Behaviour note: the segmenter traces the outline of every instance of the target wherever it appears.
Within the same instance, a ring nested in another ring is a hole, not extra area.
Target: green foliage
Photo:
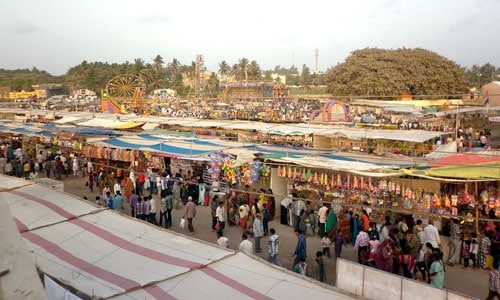
[[[45,71],[41,71],[34,67],[31,69],[22,69],[10,70],[0,69],[0,86],[4,86],[8,87],[13,91],[19,91],[23,90],[28,91],[33,91],[32,84],[46,84],[53,83],[60,84],[64,82],[63,76],[54,76],[50,74]]]
[[[500,68],[497,69],[489,63],[482,66],[474,66],[469,69],[462,69],[455,63],[432,52],[422,49],[409,49],[387,50],[369,48],[355,51],[342,63],[332,67],[324,74],[312,73],[310,68],[304,64],[300,71],[295,65],[287,68],[278,65],[269,70],[262,70],[257,61],[241,58],[234,66],[223,60],[218,64],[218,75],[233,76],[238,80],[271,80],[271,73],[287,76],[287,85],[302,87],[294,91],[298,94],[325,93],[321,85],[327,84],[327,92],[336,95],[387,96],[401,95],[403,91],[409,91],[415,95],[441,95],[460,94],[475,86],[480,86],[493,80],[500,80]],[[193,79],[195,70],[193,63],[185,65],[175,58],[170,62],[164,62],[163,56],[157,55],[147,63],[142,58],[136,58],[131,62],[120,63],[94,62],[85,61],[71,68],[62,76],[54,76],[37,68],[12,70],[0,69],[0,86],[8,87],[12,90],[32,91],[32,84],[56,83],[65,85],[68,90],[84,88],[99,92],[115,76],[135,73],[146,86],[146,93],[158,88],[169,88],[177,91],[182,96],[188,95],[193,87],[183,84],[183,75]],[[218,92],[218,79],[213,73],[204,90],[206,95],[212,97]]]
[[[414,95],[453,95],[467,92],[471,84],[467,81],[464,70],[457,64],[433,52],[422,49],[406,49],[388,50],[371,48],[354,51],[344,62],[329,69],[325,74],[325,80],[329,92],[335,95],[389,96],[397,96],[405,92],[409,92]]]

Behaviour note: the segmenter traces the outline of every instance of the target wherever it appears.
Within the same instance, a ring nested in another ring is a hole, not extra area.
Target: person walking
[[[135,192],[131,195],[130,199],[131,217],[136,217],[137,211],[138,200],[139,198],[138,194],[134,191]]]
[[[253,223],[253,228],[255,252],[258,253],[262,252],[261,246],[260,242],[262,237],[264,234],[263,224],[261,218],[262,220],[262,215],[259,213],[257,213]]]
[[[191,195],[188,198],[188,201],[185,206],[185,211],[183,217],[187,219],[188,225],[188,230],[190,234],[194,234],[193,220],[196,215],[196,206]]]
[[[425,243],[430,242],[433,247],[434,248],[438,248],[441,246],[441,242],[438,230],[434,225],[434,221],[429,219],[428,224],[424,229],[425,235]]]
[[[354,251],[357,251],[358,263],[367,265],[368,253],[368,249],[370,238],[367,232],[363,230],[361,230],[357,236],[355,240],[354,249]]]
[[[218,225],[219,228],[218,228],[217,232],[222,233],[225,227],[226,219],[226,210],[224,206],[224,202],[222,201],[220,201],[216,210],[216,214]]]
[[[143,220],[149,222],[150,211],[151,207],[151,203],[149,197],[150,196],[144,196],[143,201]]]
[[[280,266],[281,268],[282,265],[278,258],[279,252],[279,236],[274,228],[270,228],[270,233],[271,235],[268,242],[268,252],[269,256],[268,257],[268,261],[275,265]]]
[[[442,254],[439,248],[435,248],[433,251],[433,256],[434,260],[431,264],[429,270],[430,284],[438,288],[444,288],[444,265],[442,259]]]
[[[158,206],[156,201],[153,197],[153,195],[149,195],[148,198],[150,203],[150,207],[149,222],[155,225],[157,224],[157,220],[156,215],[157,214]]]
[[[296,266],[299,262],[303,261],[305,262],[307,258],[307,251],[306,238],[302,231],[299,229],[295,229],[295,233],[297,237],[297,244],[293,254],[292,253],[292,257],[294,257],[294,261],[293,266]]]
[[[291,206],[292,202],[292,196],[290,195],[286,197],[282,199],[282,200],[280,203],[280,207],[281,211],[280,212],[280,223],[283,225],[289,225],[288,217],[289,215],[289,210]]]
[[[496,298],[500,299],[500,274],[498,270],[499,266],[499,261],[494,261],[493,263],[493,267],[489,272],[489,279],[488,283],[489,293],[486,299],[489,300]]]
[[[323,257],[323,252],[321,251],[317,251],[316,254],[316,260],[315,258],[316,266],[316,279],[320,281],[321,282],[325,282],[326,280],[326,270],[325,263]]]
[[[323,238],[325,234],[325,226],[328,213],[328,208],[327,204],[323,203],[317,214],[318,216],[318,233],[321,239],[322,238]]]
[[[215,196],[211,199],[210,204],[212,220],[212,231],[216,231],[217,219],[217,217],[216,212],[219,205],[219,200],[218,195],[213,195]]]
[[[165,205],[166,211],[165,224],[165,228],[168,228],[172,226],[172,220],[173,200],[173,195],[172,190],[168,189],[167,192],[167,194],[165,198]]]
[[[450,233],[449,250],[449,254],[448,265],[452,266],[456,263],[458,263],[460,258],[461,240],[461,232],[460,228],[458,224],[458,219],[454,218],[450,226]]]

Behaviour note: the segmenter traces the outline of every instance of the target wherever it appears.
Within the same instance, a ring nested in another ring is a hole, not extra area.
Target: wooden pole
[[[478,236],[479,236],[479,204],[478,190],[478,183],[476,180],[475,185],[474,198],[476,203],[475,204],[475,231]],[[477,201],[476,199],[477,196]]]

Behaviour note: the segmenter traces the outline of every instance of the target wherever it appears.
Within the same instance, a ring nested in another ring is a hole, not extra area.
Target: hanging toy
[[[446,208],[450,208],[451,206],[451,202],[447,194],[445,197],[445,203],[444,205]]]
[[[318,180],[318,175],[316,171],[314,174],[313,183],[318,184],[319,183]]]

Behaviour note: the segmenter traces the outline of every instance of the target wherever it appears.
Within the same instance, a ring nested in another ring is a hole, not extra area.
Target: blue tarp
[[[148,134],[138,134],[137,136],[144,139],[149,140],[165,140],[165,138],[164,137],[156,136]]]
[[[193,149],[170,146],[164,143],[160,143],[162,144],[151,145],[153,146],[147,146],[150,148],[156,150],[154,151],[169,153],[177,155],[185,156],[194,155],[200,155],[209,153],[214,152],[218,150],[197,150]]]
[[[124,134],[118,133],[115,131],[106,129],[90,127],[61,127],[57,126],[52,123],[48,123],[40,128],[51,131],[62,132],[67,132],[84,135],[90,135],[113,136],[121,136]]]
[[[188,142],[199,145],[216,146],[226,146],[224,145],[205,140],[202,140],[194,138],[186,138],[188,139],[183,139],[180,141],[187,142]],[[150,140],[154,140],[163,141],[171,139],[167,136],[161,137],[163,136],[158,136],[147,134],[138,134],[137,136],[144,139]]]
[[[129,149],[138,149],[145,146],[138,143],[139,144],[130,143],[114,139],[110,139],[105,141],[105,143],[106,143],[112,147],[115,147]]]
[[[18,133],[22,134],[35,133],[34,131],[25,129],[23,128],[9,128],[8,130],[12,131],[10,132]]]

